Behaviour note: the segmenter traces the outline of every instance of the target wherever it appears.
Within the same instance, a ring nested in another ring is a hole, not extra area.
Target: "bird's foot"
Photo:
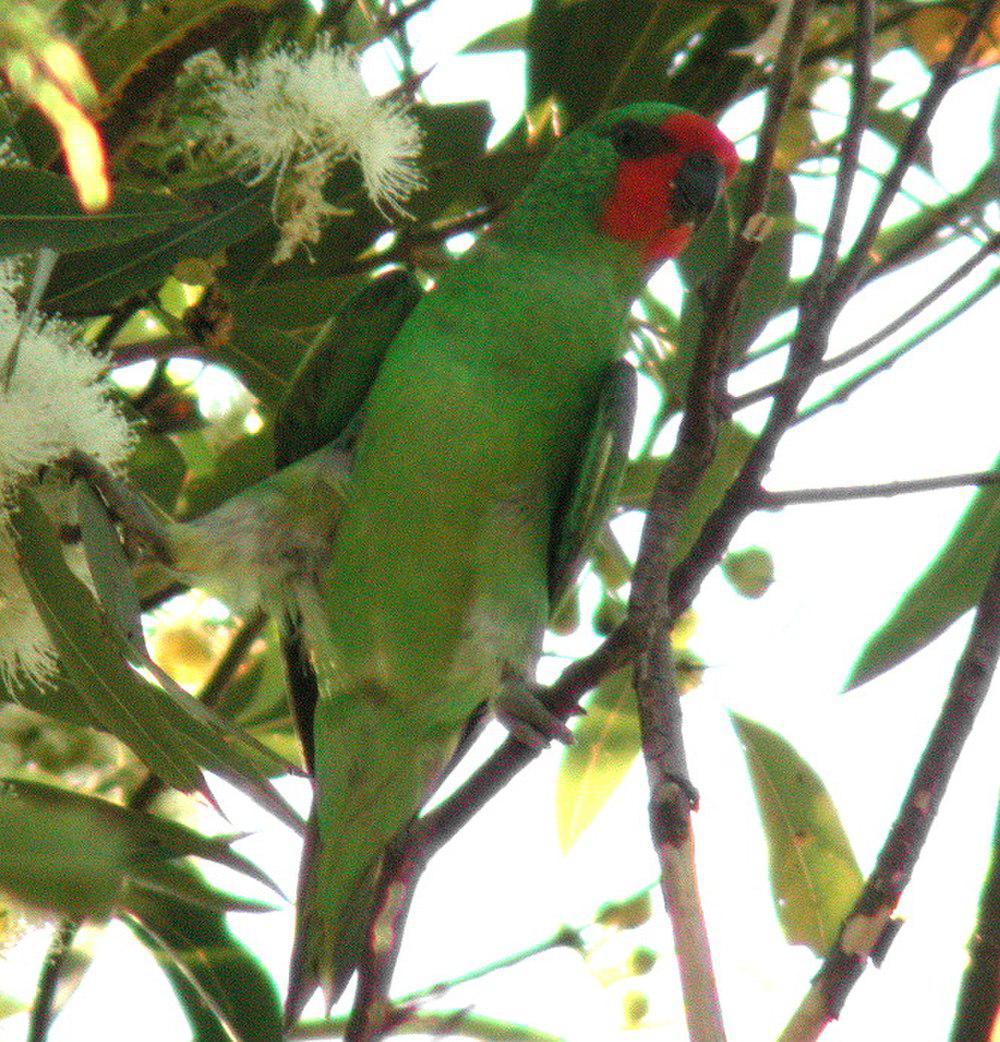
[[[572,744],[574,737],[566,723],[547,708],[541,698],[544,687],[532,680],[521,678],[513,678],[506,681],[502,690],[492,701],[493,713],[515,738],[534,749],[545,749],[554,738],[566,744]]]
[[[135,557],[150,554],[157,560],[169,566],[173,560],[166,527],[139,493],[88,454],[75,451],[66,460],[67,467],[74,474],[83,478],[100,497],[115,520],[122,528],[124,545],[130,556]]]

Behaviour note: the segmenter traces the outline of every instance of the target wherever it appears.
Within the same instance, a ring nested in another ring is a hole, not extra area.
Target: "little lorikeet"
[[[522,739],[535,742],[566,733],[534,697],[533,677],[546,620],[575,577],[609,514],[627,451],[634,394],[634,372],[621,360],[629,308],[655,265],[680,253],[739,168],[731,142],[708,119],[665,103],[639,103],[608,112],[562,139],[518,201],[425,295],[406,273],[394,272],[369,284],[341,317],[337,334],[302,368],[294,401],[276,429],[281,471],[199,521],[170,527],[168,542],[177,567],[237,603],[256,597],[283,616],[295,713],[315,783],[315,802],[301,875],[287,1014],[293,1021],[318,985],[332,1001],[345,987],[364,948],[377,873],[386,847],[419,810],[477,708],[491,700]]]

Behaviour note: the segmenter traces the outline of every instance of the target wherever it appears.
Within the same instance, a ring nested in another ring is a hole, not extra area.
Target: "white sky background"
[[[776,1038],[819,964],[806,949],[787,946],[773,911],[764,843],[741,751],[727,722],[726,709],[735,709],[778,728],[820,773],[833,797],[864,872],[870,870],[928,734],[968,631],[968,618],[904,665],[849,696],[838,692],[858,651],[945,540],[970,497],[962,490],[755,514],[742,526],[733,548],[760,543],[775,555],[777,582],[761,601],[742,600],[716,572],[704,583],[693,647],[709,664],[702,686],[684,700],[689,762],[703,801],[695,822],[702,891],[730,1036],[742,1042]],[[645,772],[637,765],[593,827],[565,857],[555,835],[555,785],[561,754],[551,751],[523,773],[434,861],[418,892],[394,986],[398,995],[459,974],[540,941],[564,924],[584,925],[603,901],[626,897],[657,877],[647,829]],[[773,489],[872,482],[986,469],[997,453],[997,309],[995,297],[980,304],[842,406],[798,427],[785,439],[767,483]],[[935,1040],[946,1038],[989,849],[1000,776],[996,747],[1000,706],[989,701],[967,746],[900,912],[907,918],[881,970],[868,969],[851,996],[842,1019],[825,1033],[831,1042],[886,1037]],[[450,993],[440,1005],[516,1020],[579,1042],[623,1038],[621,998],[632,987],[650,993],[647,1038],[685,1038],[668,923],[660,910],[646,927],[609,940],[590,965],[568,950],[550,953]],[[178,1042],[190,1034],[165,978],[125,928],[115,923],[99,941],[99,957],[50,1034],[51,1041]],[[441,0],[412,22],[416,69],[437,66],[424,85],[431,102],[488,96],[502,131],[513,123],[523,105],[523,60],[516,55],[452,57],[454,51],[488,27],[527,12],[528,2],[477,4]],[[946,192],[962,188],[988,155],[990,121],[1000,79],[996,68],[954,88],[933,127],[935,174]],[[909,268],[854,300],[835,329],[833,350],[849,346],[891,319],[970,255],[976,247],[963,241],[942,252],[943,259]],[[234,828],[257,831],[240,846],[293,894],[300,848],[289,834],[239,797],[222,792]],[[234,917],[239,930],[284,986],[292,925],[292,908],[269,915]],[[2,966],[3,990],[30,997],[47,936],[39,930]],[[607,986],[598,980],[597,966],[612,970],[640,943],[663,953],[653,975]],[[884,70],[906,78],[905,96],[917,95],[927,75],[915,61],[888,59]],[[722,122],[736,138],[756,126],[760,108],[747,101]],[[732,383],[737,393],[777,376],[780,357]],[[926,175],[914,174],[906,186],[930,200],[943,193]],[[373,60],[365,66],[375,90],[393,86],[390,71]],[[22,1037],[24,1017],[0,1022],[0,1042]],[[618,522],[621,536],[634,550],[639,525],[635,516]],[[814,250],[806,239],[796,250],[797,275],[808,269]],[[939,309],[947,308],[986,275],[984,264]],[[677,280],[668,270],[653,283],[670,299]],[[883,166],[887,150],[870,141],[864,158]],[[799,180],[800,200],[825,191],[814,181]],[[755,427],[762,412],[739,417]]]

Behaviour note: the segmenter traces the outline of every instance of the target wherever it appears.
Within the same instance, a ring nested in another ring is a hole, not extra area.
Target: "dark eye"
[[[623,158],[634,159],[641,159],[663,154],[668,151],[670,146],[668,141],[658,127],[636,120],[623,120],[611,129],[610,136],[616,150]]]

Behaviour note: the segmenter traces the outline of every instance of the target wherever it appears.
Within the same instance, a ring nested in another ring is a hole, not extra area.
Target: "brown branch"
[[[747,461],[718,508],[707,521],[686,560],[675,570],[670,587],[673,618],[689,607],[705,576],[713,568],[745,517],[757,506],[763,481],[782,437],[800,418],[798,408],[825,356],[830,330],[845,303],[863,279],[867,266],[867,253],[907,169],[913,163],[927,126],[955,78],[992,5],[978,0],[974,11],[945,61],[938,67],[904,142],[853,248],[833,275],[827,269],[837,252],[832,244],[839,239],[847,200],[847,185],[852,182],[857,165],[856,144],[864,133],[868,103],[854,96],[843,146],[843,158],[835,199],[821,252],[821,262],[806,284],[801,295],[799,324],[791,345],[781,388],[774,397],[768,419]],[[861,69],[871,55],[871,0],[858,0],[856,23],[855,91],[870,83],[870,73]],[[843,169],[853,153],[853,172]]]
[[[880,961],[896,929],[892,915],[914,869],[962,749],[989,688],[1000,651],[1000,557],[998,553],[978,606],[971,632],[952,679],[948,695],[914,773],[910,786],[874,869],[802,1003],[780,1038],[780,1042],[814,1042],[831,1020],[837,1018],[855,981],[859,978],[869,959]]]
[[[1000,1013],[1000,806],[998,806],[993,842],[993,852],[990,866],[980,899],[977,920],[969,946],[970,961],[964,975],[950,1038],[952,1042],[989,1042]]]
[[[740,233],[717,280],[696,350],[677,445],[659,477],[648,507],[632,582],[628,611],[640,636],[634,674],[643,750],[650,790],[649,812],[652,842],[659,860],[662,896],[671,921],[689,1035],[693,1041],[720,1042],[726,1038],[706,927],[698,891],[691,820],[695,792],[689,779],[683,739],[681,709],[674,676],[670,638],[672,607],[669,597],[671,568],[682,516],[714,455],[719,421],[716,390],[722,380],[733,323],[751,265],[761,242],[750,230],[761,223],[768,203],[772,167],[779,135],[798,70],[813,9],[813,0],[799,0],[793,5],[772,76],[754,163],[750,171]]]
[[[959,266],[948,276],[924,296],[879,330],[854,346],[830,358],[824,359],[817,369],[818,374],[826,373],[853,361],[878,345],[913,319],[964,279],[985,259],[1000,248],[1000,232],[990,238],[978,251]],[[768,398],[777,393],[784,382],[779,379],[732,400],[731,407],[734,412]]]
[[[1000,484],[1000,471],[993,470],[930,478],[903,480],[876,484],[778,491],[761,490],[758,503],[759,509],[776,510],[792,505],[839,502],[947,489],[970,486],[990,486]]]
[[[892,166],[883,177],[881,187],[854,244],[842,263],[829,290],[837,311],[853,293],[870,262],[869,253],[887,213],[901,186],[904,176],[912,164],[924,142],[929,127],[944,97],[957,78],[972,46],[980,34],[995,4],[995,0],[977,0],[948,57],[936,67],[931,81]]]

